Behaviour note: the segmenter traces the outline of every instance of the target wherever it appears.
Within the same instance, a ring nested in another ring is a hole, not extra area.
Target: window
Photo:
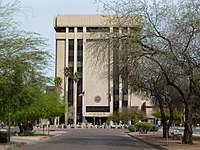
[[[86,30],[88,32],[109,32],[110,30],[110,28],[108,27],[87,27]]]
[[[59,27],[55,28],[56,32],[66,32],[66,28],[64,27]]]
[[[74,27],[69,27],[69,32],[74,32]]]
[[[77,27],[77,32],[83,32],[83,27]]]
[[[110,112],[110,107],[108,106],[86,106],[86,112]]]
[[[72,104],[73,104],[73,83],[74,83],[72,78],[68,78],[68,102]]]
[[[69,39],[69,44],[68,42],[69,46],[68,44],[69,48],[68,46],[69,50],[69,62],[72,61],[74,61],[74,39]]]
[[[83,65],[83,40],[82,39],[78,39],[77,42],[77,66],[81,68]],[[78,72],[82,73],[82,69]]]
[[[113,27],[113,32],[119,32],[119,28],[117,27]]]

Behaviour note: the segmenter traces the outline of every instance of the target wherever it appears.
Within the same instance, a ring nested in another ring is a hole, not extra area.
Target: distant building
[[[138,97],[134,94],[129,94],[129,90],[127,85],[122,85],[119,78],[112,80],[113,79],[108,80],[108,68],[112,72],[116,67],[109,68],[108,63],[100,63],[96,66],[92,65],[94,62],[94,56],[91,52],[92,48],[96,48],[91,46],[95,40],[101,39],[100,34],[103,32],[119,32],[123,29],[114,25],[110,24],[106,24],[106,18],[101,15],[75,15],[59,15],[55,16],[54,21],[54,26],[56,33],[56,55],[55,76],[61,77],[63,80],[62,85],[62,91],[61,96],[64,97],[66,101],[75,107],[76,113],[75,123],[82,122],[83,118],[87,120],[87,122],[91,122],[96,124],[100,124],[106,121],[106,118],[114,112],[112,111],[117,111],[123,107],[136,107],[143,110],[149,115],[151,114],[151,109],[150,101],[145,98]],[[77,85],[77,89],[74,89],[74,82],[72,76],[65,78],[63,73],[65,67],[70,67],[71,73],[78,72],[81,74],[81,78]],[[132,28],[129,24],[124,28],[128,30]],[[134,23],[137,24],[138,18],[137,16]],[[112,59],[114,65],[116,60]],[[70,118],[65,117],[65,121]],[[74,94],[77,96],[74,99]]]

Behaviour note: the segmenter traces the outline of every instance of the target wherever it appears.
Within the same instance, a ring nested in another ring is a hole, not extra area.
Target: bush
[[[22,134],[20,135],[25,136],[34,136],[35,134],[35,132],[33,131],[26,131]]]
[[[151,126],[151,124],[147,122],[139,122],[135,124],[137,130],[140,130],[141,128],[144,129],[145,127],[146,131],[150,130]]]
[[[159,130],[159,126],[157,125],[152,125],[150,129],[150,131],[158,131]]]
[[[6,132],[0,132],[0,143],[7,143],[8,141],[8,133]]]
[[[128,128],[129,131],[132,132],[138,131],[137,130],[135,125],[129,125]]]

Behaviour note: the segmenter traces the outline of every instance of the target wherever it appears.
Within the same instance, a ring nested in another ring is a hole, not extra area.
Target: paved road
[[[71,129],[67,131],[69,132],[68,133],[55,137],[52,138],[43,142],[36,143],[32,145],[29,145],[19,148],[19,150],[124,150],[122,149],[131,150],[156,150],[156,149],[139,141],[128,136],[126,130],[119,130],[99,129]]]

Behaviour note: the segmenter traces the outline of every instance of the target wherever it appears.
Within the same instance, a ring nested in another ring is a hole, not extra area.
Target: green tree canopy
[[[13,18],[16,13],[20,10],[20,3],[17,2],[4,4],[2,0],[0,2],[0,50],[0,113],[0,118],[4,118],[9,109],[13,113],[18,110],[30,105],[33,102],[41,95],[36,91],[44,92],[47,84],[50,80],[46,75],[44,71],[50,67],[51,55],[48,50],[46,50],[47,45],[46,43],[46,39],[42,37],[38,33],[25,31],[18,28],[19,22],[15,22]]]
[[[140,110],[136,108],[121,108],[123,109],[119,110],[119,112],[112,112],[114,113],[110,116],[109,116],[108,120],[111,121],[111,120],[118,123],[121,121],[121,122],[126,124],[129,121],[133,121],[134,123],[137,119],[138,121],[144,119],[145,117],[145,113]]]
[[[40,93],[35,94],[35,98],[34,102],[31,103],[31,104],[24,107],[20,109],[13,114],[13,121],[21,123],[24,125],[25,129],[30,130],[32,130],[33,126],[35,122],[36,121],[41,118],[52,118],[61,115],[65,112],[65,106],[61,101],[60,96],[56,93],[47,93],[45,94],[38,91]],[[33,92],[37,92],[32,89],[30,89],[29,93]],[[34,96],[30,96],[33,98]]]

